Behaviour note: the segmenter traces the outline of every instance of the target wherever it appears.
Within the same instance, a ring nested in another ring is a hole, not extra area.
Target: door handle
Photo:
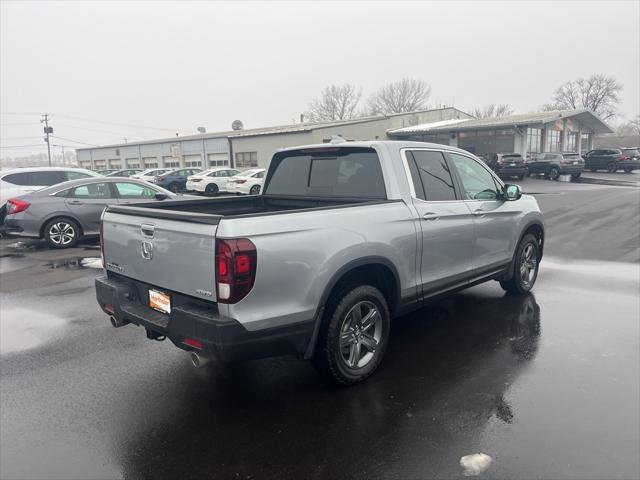
[[[81,201],[77,200],[73,200],[69,202],[70,204],[75,205],[81,205],[84,203]]]
[[[439,215],[437,213],[433,212],[426,212],[422,217],[422,219],[430,221],[434,221],[439,219]]]
[[[474,211],[473,210],[473,215],[476,216],[480,216],[480,217],[485,215],[487,213],[484,210],[478,209]]]

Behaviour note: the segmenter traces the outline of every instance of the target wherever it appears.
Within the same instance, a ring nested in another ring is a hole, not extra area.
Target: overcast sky
[[[233,119],[241,119],[246,128],[292,123],[324,86],[334,83],[354,83],[362,87],[365,98],[381,84],[405,77],[421,78],[432,86],[430,104],[451,104],[463,110],[491,103],[510,103],[518,113],[539,110],[562,82],[596,73],[612,75],[625,85],[620,112],[629,120],[640,111],[640,2],[424,2],[284,3],[154,2],[35,2],[1,1],[0,85],[2,156],[32,153],[42,148],[11,149],[6,146],[42,143],[38,112],[49,112],[57,136],[95,145],[171,136],[173,132],[194,133],[199,125],[210,131],[229,130]],[[155,127],[165,130],[128,127],[115,124]],[[81,145],[67,140],[56,140],[71,145]]]

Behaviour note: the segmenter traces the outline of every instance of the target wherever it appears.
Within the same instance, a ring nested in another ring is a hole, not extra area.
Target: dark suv
[[[203,172],[201,168],[183,168],[181,169],[176,169],[155,177],[153,181],[156,184],[171,191],[176,192],[184,191],[186,188],[187,177]]]
[[[529,174],[544,174],[546,178],[553,180],[557,180],[560,175],[569,174],[574,178],[579,178],[584,169],[584,161],[578,153],[574,152],[545,152],[533,155],[528,164]]]
[[[640,169],[640,157],[638,154],[638,149],[632,148],[604,148],[592,150],[583,155],[585,162],[585,168],[591,171],[595,171],[601,169],[606,169],[609,173],[614,173],[621,169],[628,174],[633,170]]]
[[[501,177],[516,177],[519,179],[523,179],[527,171],[527,166],[521,154],[515,153],[496,153],[492,154],[487,154],[486,157],[482,157],[482,160],[494,171]]]

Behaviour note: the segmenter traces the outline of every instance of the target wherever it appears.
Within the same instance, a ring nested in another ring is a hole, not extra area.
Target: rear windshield
[[[636,155],[640,154],[639,150],[638,149],[630,148],[626,148],[622,149],[622,151],[624,154],[631,155]]]
[[[503,158],[521,158],[523,157],[519,154],[507,154],[503,155]]]
[[[581,158],[581,156],[577,153],[565,153],[562,155],[566,158]]]
[[[346,197],[386,199],[386,194],[381,167],[376,151],[370,148],[348,147],[336,147],[282,152],[275,155],[264,194],[302,196],[329,197]]]

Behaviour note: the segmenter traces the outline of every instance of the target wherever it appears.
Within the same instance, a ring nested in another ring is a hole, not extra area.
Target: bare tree
[[[431,89],[427,83],[418,79],[405,78],[399,81],[390,83],[381,87],[378,91],[371,96],[368,101],[368,113],[372,115],[398,113],[408,112],[426,108],[426,103],[429,97]]]
[[[581,78],[577,80],[567,82],[559,87],[555,92],[552,101],[544,106],[544,110],[583,109],[589,109],[604,120],[613,119],[617,114],[617,106],[620,101],[620,94],[623,89],[623,85],[618,82],[615,78],[601,74],[595,74],[587,78]]]
[[[353,118],[357,116],[357,110],[362,94],[361,89],[351,84],[346,84],[342,85],[331,85],[324,88],[320,98],[316,98],[309,104],[306,116],[310,121],[315,122],[348,119]]]
[[[640,114],[633,119],[620,125],[616,130],[616,133],[621,136],[640,136]]]
[[[471,111],[471,115],[477,118],[484,118],[501,117],[511,115],[515,112],[509,104],[491,104],[483,107],[476,107]]]

